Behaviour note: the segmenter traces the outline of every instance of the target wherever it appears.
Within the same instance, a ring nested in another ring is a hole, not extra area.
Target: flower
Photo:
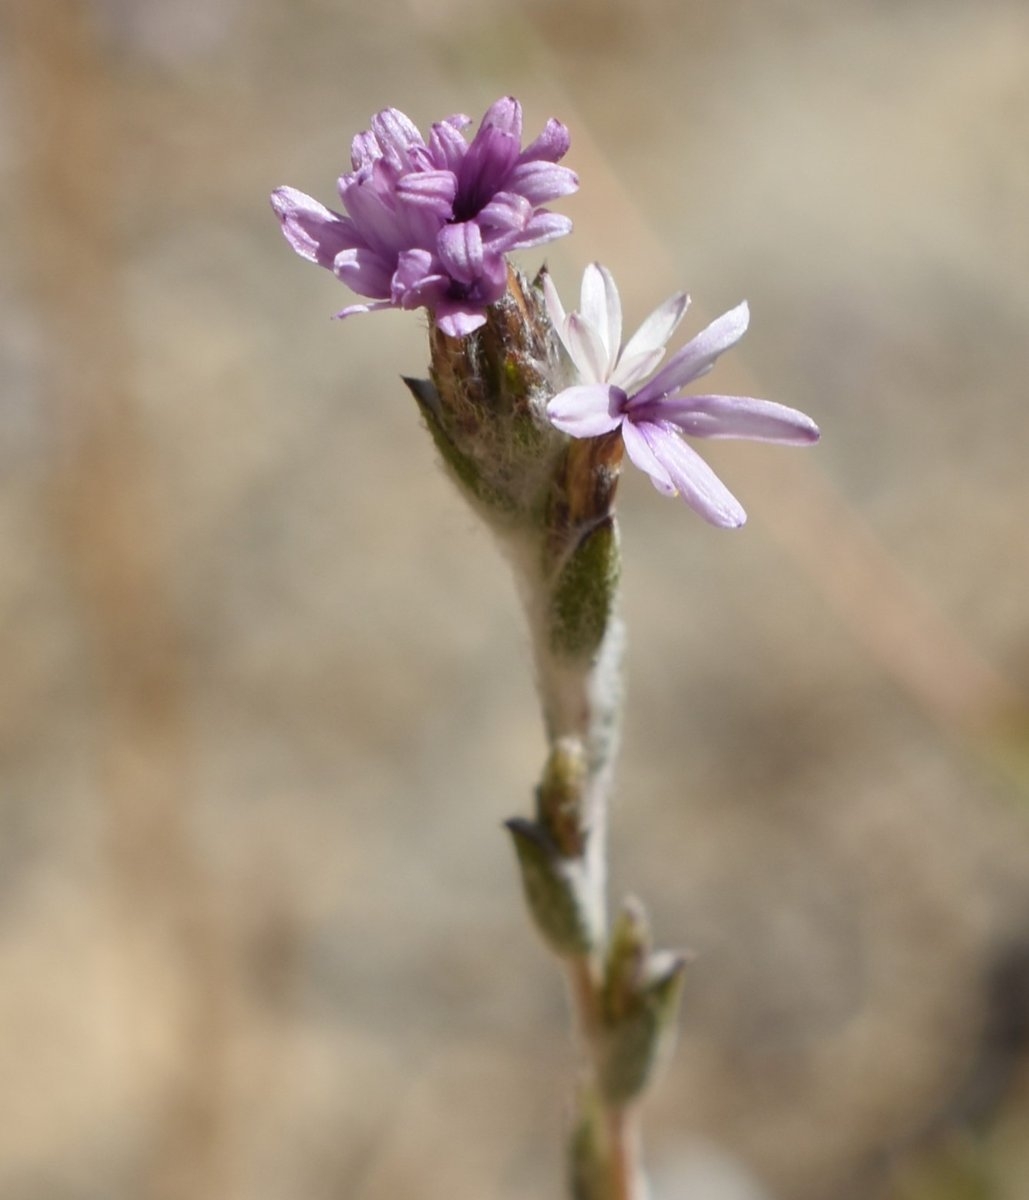
[[[544,275],[543,285],[549,316],[582,381],[558,393],[546,405],[551,423],[573,437],[596,437],[619,429],[627,453],[635,465],[647,473],[658,490],[669,496],[679,495],[706,520],[720,527],[739,527],[747,520],[744,509],[701,457],[680,436],[684,433],[695,437],[738,438],[802,446],[819,440],[819,428],[803,413],[767,400],[721,395],[684,395],[682,389],[708,372],[718,357],[741,339],[749,323],[747,302],[725,313],[673,355],[659,372],[646,381],[664,356],[666,344],[687,310],[690,297],[678,292],[652,312],[625,346],[621,346],[622,320],[620,298],[611,272],[599,264],[590,264],[583,275],[580,310],[566,313],[551,278]]]
[[[570,145],[567,127],[552,118],[531,145],[521,149],[522,109],[517,100],[505,96],[490,106],[470,144],[461,133],[471,119],[459,114],[434,124],[427,142],[410,119],[397,109],[385,109],[372,118],[370,130],[358,134],[352,142],[352,171],[339,178],[338,189],[344,213],[336,213],[298,190],[280,186],[270,197],[286,238],[299,255],[330,270],[359,295],[372,301],[343,308],[339,317],[390,307],[429,309],[445,334],[461,338],[485,323],[484,309],[504,294],[507,277],[505,253],[545,243],[571,231],[571,221],[541,206],[578,188],[577,175],[558,164]]]

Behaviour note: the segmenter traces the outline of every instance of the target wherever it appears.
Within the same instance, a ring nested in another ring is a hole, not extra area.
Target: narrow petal
[[[406,232],[396,213],[396,198],[393,186],[378,169],[382,161],[376,163],[370,172],[361,174],[351,180],[344,193],[344,199],[349,215],[365,243],[383,253],[395,254],[408,247]]]
[[[449,278],[440,271],[432,255],[423,248],[404,251],[399,257],[391,279],[390,294],[393,305],[409,308],[431,303],[436,298],[444,294],[449,284]]]
[[[328,209],[309,196],[290,187],[281,187],[271,194],[271,204],[280,221],[284,236],[296,252],[307,260],[332,270],[335,258],[343,250],[352,248],[361,243],[350,220]]]
[[[456,180],[451,172],[428,170],[420,173],[411,172],[397,181],[394,208],[394,224],[401,246],[433,247],[441,227],[452,218]]]
[[[437,168],[457,173],[468,148],[468,144],[460,130],[463,126],[456,125],[454,117],[445,121],[434,124],[430,133],[429,148],[433,160]],[[465,124],[469,123],[466,118]]]
[[[570,144],[570,135],[566,126],[554,118],[549,118],[541,134],[520,153],[519,163],[528,163],[535,160],[543,160],[556,163],[568,151]]]
[[[400,110],[393,108],[387,108],[375,115],[371,122],[372,129],[384,153],[390,154],[399,162],[405,161],[408,147],[425,145],[420,132],[415,124]]]
[[[351,145],[351,161],[354,171],[368,165],[376,159],[382,156],[382,150],[376,137],[370,130],[366,130],[354,135]]]
[[[342,250],[334,259],[333,268],[335,275],[357,294],[375,299],[387,299],[391,294],[391,280],[395,263],[372,250],[359,248]]]
[[[366,304],[350,305],[334,314],[334,319],[344,319],[353,315],[363,314],[375,311],[379,311],[393,307],[389,301],[380,301],[370,304]]]
[[[661,370],[641,390],[633,400],[640,405],[676,391],[708,371],[719,356],[738,342],[745,332],[749,322],[749,310],[747,304],[743,303],[719,317],[675,354]]]
[[[481,309],[500,300],[507,290],[508,274],[508,264],[503,254],[495,253],[488,247],[484,247],[483,262],[468,296],[476,301]]]
[[[600,332],[579,313],[575,311],[568,316],[567,331],[569,353],[583,382],[590,384],[608,384],[606,369],[607,363],[606,350],[601,339]]]
[[[549,272],[545,270],[542,276],[542,285],[546,307],[550,320],[567,351],[571,353],[568,343],[566,327],[567,315],[557,289]]]
[[[521,196],[512,192],[506,191],[496,194],[489,203],[482,208],[475,219],[482,230],[490,229],[521,232],[527,225],[532,215],[531,205]]]
[[[635,353],[627,358],[623,351],[610,380],[629,391],[639,382],[646,379],[658,366],[665,354],[664,347],[648,351]]]
[[[638,423],[628,420],[623,420],[621,431],[625,449],[634,465],[649,475],[655,487],[665,495],[674,496],[678,493],[669,474],[653,449],[650,439],[646,436],[649,426],[642,422]]]
[[[547,413],[556,428],[575,437],[594,437],[611,431],[621,425],[625,394],[618,389],[595,384],[571,387],[560,392],[547,403]]]
[[[818,441],[821,433],[816,425],[805,413],[770,401],[746,397],[717,395],[698,395],[666,398],[650,405],[650,413],[672,422],[690,436],[717,438],[739,438],[790,445],[807,445]]]
[[[620,347],[622,318],[620,298],[611,273],[598,263],[591,263],[584,271],[581,292],[581,315],[587,325],[597,333],[605,351],[600,378],[607,380],[611,378],[617,360]]]
[[[455,204],[455,214],[461,219],[467,220],[475,216],[494,194],[502,189],[519,153],[519,141],[513,134],[496,125],[482,124],[460,165],[458,194]]]
[[[688,308],[691,298],[684,292],[677,292],[656,308],[645,320],[629,340],[622,351],[612,380],[628,390],[636,383],[644,379],[659,363],[665,352],[665,347]]]
[[[522,231],[505,247],[505,251],[512,251],[530,248],[546,243],[568,234],[572,228],[571,219],[563,215],[549,212],[545,210],[538,210]]]
[[[408,146],[406,153],[406,163],[404,169],[407,172],[421,173],[438,169],[432,152],[428,146],[421,145],[419,146]]]
[[[505,188],[520,193],[534,206],[545,204],[559,197],[571,194],[578,190],[579,182],[577,174],[570,169],[542,160],[536,160],[516,164],[504,181]]]
[[[440,232],[438,239],[438,255],[445,269],[452,278],[464,284],[471,284],[482,274],[484,259],[481,231],[474,221],[445,226]]]
[[[452,171],[444,170],[425,170],[416,173],[412,172],[401,178],[396,185],[396,193],[413,203],[421,204],[431,208],[445,221],[452,216],[452,208],[457,188],[456,179]]]
[[[497,128],[514,137],[516,141],[520,143],[522,132],[522,109],[518,100],[510,96],[500,98],[491,105],[484,116],[479,130],[489,128]]]
[[[624,427],[631,426],[639,432],[663,467],[675,490],[690,507],[712,524],[725,528],[739,527],[746,521],[746,515],[743,508],[710,467],[679,435],[675,427],[667,422],[631,422],[627,420]],[[631,452],[627,439],[625,448]]]

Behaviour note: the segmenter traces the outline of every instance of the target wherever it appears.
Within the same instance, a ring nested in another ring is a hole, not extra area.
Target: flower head
[[[571,231],[571,221],[541,206],[579,187],[575,173],[558,164],[570,145],[566,127],[552,118],[531,145],[521,149],[522,113],[519,102],[507,96],[491,105],[470,143],[461,132],[472,122],[463,114],[435,123],[427,141],[402,111],[387,108],[372,118],[371,128],[352,139],[351,170],[337,181],[343,213],[334,212],[294,188],[280,187],[270,197],[287,240],[300,255],[328,269],[370,303],[348,306],[338,316],[390,307],[429,308],[443,332],[460,338],[485,323],[484,308],[498,300],[506,288],[505,253],[548,242]]]
[[[580,383],[555,395],[546,406],[555,427],[575,437],[594,437],[620,429],[626,452],[635,465],[647,473],[658,490],[669,496],[679,495],[700,515],[717,526],[738,527],[746,521],[746,512],[702,458],[680,436],[748,439],[794,445],[811,444],[819,439],[819,428],[803,413],[769,401],[736,396],[683,394],[683,388],[709,371],[718,357],[741,339],[749,323],[749,311],[745,302],[718,318],[671,357],[656,374],[651,375],[664,356],[666,344],[687,310],[689,297],[678,292],[652,312],[625,346],[621,344],[622,322],[620,298],[611,273],[599,264],[590,264],[583,275],[580,310],[566,313],[551,278],[545,275],[543,283],[549,316],[579,375]]]

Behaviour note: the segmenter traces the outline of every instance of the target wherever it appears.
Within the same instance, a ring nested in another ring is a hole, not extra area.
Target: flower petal
[[[491,105],[484,116],[480,126],[480,131],[487,128],[496,128],[510,135],[520,144],[522,129],[522,110],[520,102],[512,96],[505,96],[500,98]]]
[[[677,292],[656,308],[644,321],[626,344],[620,356],[612,380],[628,390],[636,383],[646,378],[664,356],[666,344],[674,332],[688,308],[691,298],[684,292]]]
[[[334,319],[344,319],[350,316],[388,309],[393,306],[390,301],[380,301],[370,304],[364,304],[350,305],[334,314]]]
[[[534,247],[556,239],[569,233],[572,228],[571,219],[563,215],[552,213],[546,210],[538,210],[522,231],[504,247],[505,251],[513,251]]]
[[[634,406],[641,405],[676,391],[708,371],[719,356],[738,342],[745,332],[749,322],[749,308],[745,302],[722,315],[671,357],[667,364],[648,382],[634,398]]]
[[[439,271],[439,265],[428,251],[421,249],[413,249],[401,253],[391,280],[390,301],[396,306],[408,309],[422,306],[433,307],[445,296],[450,285],[450,278]]]
[[[541,134],[521,152],[518,163],[528,163],[535,160],[543,160],[556,163],[568,151],[570,144],[570,135],[566,126],[554,118],[549,118]]]
[[[442,220],[448,220],[452,215],[452,209],[457,187],[453,172],[446,170],[424,170],[417,172],[410,172],[397,181],[395,188],[396,194],[413,204],[425,205],[437,213]]]
[[[271,194],[271,204],[280,221],[283,233],[294,250],[304,258],[332,270],[335,258],[343,250],[354,248],[361,243],[350,220],[328,209],[309,196],[291,187],[280,187]]]
[[[486,318],[481,307],[457,300],[444,300],[435,308],[433,315],[439,328],[449,336],[457,338],[465,337],[485,324]]]
[[[542,285],[546,307],[550,320],[567,351],[571,353],[568,343],[566,329],[567,315],[557,289],[549,272],[545,268],[542,277]]]
[[[623,420],[621,431],[626,452],[635,466],[649,475],[654,486],[665,495],[674,496],[678,493],[669,474],[656,453],[647,434],[650,428],[646,423]]]
[[[382,150],[376,137],[369,129],[355,135],[352,140],[351,147],[351,160],[352,168],[356,171],[371,164],[374,160],[382,156]]]
[[[406,150],[412,146],[424,146],[424,141],[416,125],[400,110],[393,108],[387,108],[376,114],[371,121],[372,130],[384,154],[399,165],[406,161]]]
[[[338,278],[359,295],[377,299],[384,299],[390,295],[394,264],[374,250],[359,248],[344,250],[337,254],[332,268]]]
[[[497,125],[483,123],[473,139],[460,165],[455,213],[460,219],[467,220],[475,217],[479,211],[505,183],[508,175],[518,158],[519,142],[516,136]]]
[[[667,398],[654,402],[650,407],[654,415],[670,421],[691,436],[715,438],[738,438],[791,445],[806,445],[819,441],[820,432],[816,424],[804,413],[774,402],[749,397],[714,395],[694,395]]]
[[[523,195],[535,206],[547,203],[556,198],[574,193],[580,187],[577,174],[569,168],[560,166],[543,160],[536,160],[516,164],[505,180],[505,188],[518,192]]]
[[[600,378],[610,380],[617,361],[621,339],[622,314],[619,294],[611,273],[599,263],[591,263],[585,269],[582,280],[580,313],[584,321],[597,335],[605,351]]]
[[[589,384],[607,384],[607,355],[599,331],[578,312],[574,312],[568,315],[567,326],[567,344],[570,355],[583,382]]]
[[[532,207],[526,199],[517,193],[506,191],[496,193],[489,202],[479,212],[475,220],[483,231],[488,229],[508,232],[513,230],[519,233],[525,228],[532,216]]]
[[[623,438],[630,427],[639,433],[663,468],[674,489],[690,507],[712,524],[725,528],[739,527],[746,521],[746,512],[710,467],[679,435],[675,427],[669,423],[645,421],[634,422],[627,419],[623,427]],[[627,438],[626,448],[633,460],[637,461]]]
[[[460,131],[463,126],[458,124],[455,117],[433,124],[430,134],[429,147],[432,159],[437,168],[450,171],[456,174],[467,151],[469,145]],[[464,118],[464,124],[470,123],[469,118]]]
[[[440,231],[437,244],[439,257],[448,274],[454,279],[465,284],[471,284],[482,274],[484,258],[481,230],[475,222],[470,221],[446,226]]]
[[[618,389],[598,384],[589,384],[565,389],[550,400],[547,405],[548,416],[556,428],[575,437],[594,437],[612,431],[622,423],[625,394]]]
[[[360,172],[340,182],[341,195],[355,227],[366,244],[383,253],[396,254],[409,247],[404,221],[398,218],[394,185],[382,160],[377,160],[369,170]]]

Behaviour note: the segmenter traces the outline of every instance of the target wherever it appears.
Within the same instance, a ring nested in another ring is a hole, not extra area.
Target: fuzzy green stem
[[[430,327],[431,381],[407,381],[442,458],[461,491],[493,531],[513,568],[527,615],[548,749],[533,820],[518,817],[506,823],[517,853],[527,904],[539,933],[565,965],[582,1063],[581,1109],[571,1153],[574,1200],[644,1200],[636,1101],[646,1084],[671,1004],[663,998],[678,984],[674,973],[649,973],[650,950],[643,921],[622,917],[611,946],[607,935],[606,862],[607,815],[621,708],[622,627],[616,611],[620,562],[614,500],[623,448],[618,432],[596,438],[570,440],[550,425],[545,404],[569,381],[538,287],[511,271],[507,295],[488,311],[485,325],[465,339],[453,339]]]

